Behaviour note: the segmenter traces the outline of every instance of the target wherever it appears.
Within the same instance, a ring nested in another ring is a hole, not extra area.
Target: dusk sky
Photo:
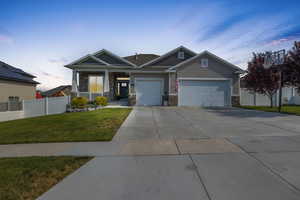
[[[227,0],[209,1],[204,0],[192,1],[170,1],[166,0],[156,1],[97,1],[87,0],[83,1],[43,0],[32,1],[28,0],[12,1],[0,0],[1,5],[0,20],[0,60],[14,66],[22,69],[37,76],[36,80],[41,83],[38,87],[42,89],[48,89],[63,84],[71,84],[71,70],[64,68],[63,66],[87,54],[92,53],[104,48],[120,56],[125,56],[137,53],[153,53],[161,55],[181,45],[185,46],[197,52],[207,50],[245,69],[252,53],[267,50],[278,50],[284,48],[289,49],[295,40],[300,40],[300,0],[272,1],[231,1]]]

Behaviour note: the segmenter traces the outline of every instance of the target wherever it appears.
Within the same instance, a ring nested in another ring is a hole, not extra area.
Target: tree
[[[293,47],[288,53],[287,58],[287,62],[286,66],[284,70],[284,74],[285,78],[284,79],[285,83],[291,86],[295,86],[300,92],[300,42],[295,42]]]
[[[279,79],[279,75],[276,70],[272,67],[268,69],[265,69],[263,65],[264,61],[265,53],[257,53],[259,54],[254,53],[253,56],[252,60],[248,63],[248,74],[244,77],[243,78],[245,86],[248,91],[265,95],[270,99],[270,106],[273,107],[273,97],[276,93],[279,88],[279,84],[278,83]]]

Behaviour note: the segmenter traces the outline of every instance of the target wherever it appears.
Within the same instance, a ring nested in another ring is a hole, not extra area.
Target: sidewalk
[[[191,153],[213,153],[236,152],[241,152],[241,150],[236,146],[223,139],[203,139],[195,140],[179,139],[175,140],[171,139],[146,139],[142,140],[130,140],[106,142],[89,142],[67,143],[49,143],[27,144],[22,144],[0,145],[0,157],[13,157],[36,156],[60,156],[64,155],[75,156],[119,156],[142,155],[175,155]]]

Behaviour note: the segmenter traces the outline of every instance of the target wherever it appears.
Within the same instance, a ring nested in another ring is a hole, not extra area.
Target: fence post
[[[257,103],[256,100],[256,91],[254,94],[254,105],[255,107]]]
[[[45,115],[48,115],[48,97],[45,97]]]
[[[24,106],[24,100],[22,100],[22,110],[25,111]]]
[[[7,111],[10,111],[10,101],[8,101],[7,104]]]

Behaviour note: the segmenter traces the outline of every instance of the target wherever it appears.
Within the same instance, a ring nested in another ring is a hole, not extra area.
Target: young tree
[[[253,56],[252,60],[248,63],[248,74],[244,77],[243,78],[245,86],[248,91],[257,93],[265,95],[269,97],[270,101],[270,106],[273,107],[273,97],[276,93],[279,87],[278,80],[279,82],[279,75],[273,67],[266,69],[263,67],[264,61],[265,53],[257,53],[259,54],[254,53]]]

